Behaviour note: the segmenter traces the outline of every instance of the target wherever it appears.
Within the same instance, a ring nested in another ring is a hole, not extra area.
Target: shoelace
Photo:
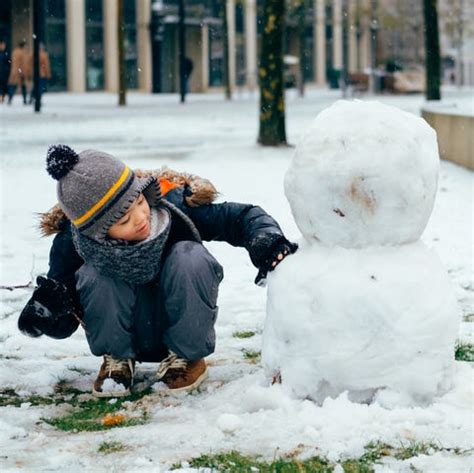
[[[167,373],[169,369],[185,369],[187,366],[187,361],[181,358],[176,354],[170,350],[169,353],[170,353],[168,357],[161,361],[159,368],[156,373],[156,379],[160,379]]]
[[[125,368],[128,367],[133,376],[133,374],[134,370],[132,361],[130,359],[122,360],[114,359],[113,357],[109,356],[105,356],[105,369],[108,370],[108,373],[110,377],[112,373],[114,371],[121,371]]]

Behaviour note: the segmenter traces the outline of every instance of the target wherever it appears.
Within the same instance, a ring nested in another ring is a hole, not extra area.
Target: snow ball
[[[328,398],[335,398],[347,390],[347,399],[354,402],[371,402],[375,400],[384,407],[423,405],[432,401],[434,397],[448,391],[453,385],[454,346],[459,327],[460,315],[448,277],[435,252],[427,248],[421,241],[396,247],[388,246],[359,249],[331,248],[316,242],[310,244],[305,241],[291,258],[286,258],[268,278],[267,315],[263,334],[262,361],[269,381],[277,372],[281,378],[282,388],[289,388],[298,398],[311,399],[319,403]],[[266,391],[273,393],[261,401],[275,407],[282,405],[273,386]],[[254,392],[252,396],[255,402],[260,392]]]
[[[420,237],[425,228],[433,208],[438,178],[439,158],[436,133],[422,118],[393,107],[376,102],[352,101],[340,100],[320,113],[309,128],[303,134],[285,178],[285,191],[295,220],[304,237],[310,240],[316,239],[328,245],[336,245],[348,248],[358,248],[374,245],[393,245],[415,241]]]
[[[126,390],[125,386],[123,384],[115,382],[112,378],[108,378],[104,380],[102,387],[103,392],[122,392]]]
[[[217,420],[217,425],[220,430],[225,433],[232,433],[239,429],[242,425],[242,420],[238,416],[233,414],[226,413],[219,416]]]

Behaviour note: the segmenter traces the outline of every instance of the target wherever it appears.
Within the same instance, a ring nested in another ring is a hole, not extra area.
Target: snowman
[[[287,387],[297,396],[321,402],[328,396],[335,397],[345,391],[352,401],[367,402],[377,399],[383,404],[410,405],[428,403],[451,388],[455,341],[459,325],[459,314],[449,280],[436,253],[420,240],[433,208],[437,186],[439,159],[436,135],[433,129],[420,117],[377,102],[349,101],[341,100],[321,112],[303,135],[285,177],[285,192],[298,227],[303,235],[298,253],[285,260],[268,279],[267,313],[263,337],[262,358],[267,376]]]

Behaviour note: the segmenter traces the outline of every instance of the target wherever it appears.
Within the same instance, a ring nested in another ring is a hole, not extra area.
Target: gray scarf
[[[77,251],[81,257],[103,275],[120,279],[133,284],[144,284],[153,280],[158,276],[161,266],[162,253],[169,235],[171,224],[171,218],[169,210],[164,208],[152,208],[151,229],[150,236],[145,240],[135,243],[114,240],[110,240],[100,243],[82,234],[73,226],[73,241]]]

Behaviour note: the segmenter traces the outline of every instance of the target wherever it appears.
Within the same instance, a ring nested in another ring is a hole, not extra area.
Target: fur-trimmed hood
[[[186,202],[190,207],[195,207],[210,204],[217,198],[218,192],[212,183],[208,180],[192,174],[178,172],[166,167],[163,167],[157,170],[141,170],[139,169],[134,171],[137,177],[144,177],[153,176],[158,181],[163,181],[168,183],[171,189],[177,186],[189,189],[184,198]],[[48,236],[57,233],[61,230],[68,219],[57,203],[55,206],[48,211],[40,214],[40,222],[39,226],[42,236]],[[166,189],[162,189],[162,194],[166,195]]]

